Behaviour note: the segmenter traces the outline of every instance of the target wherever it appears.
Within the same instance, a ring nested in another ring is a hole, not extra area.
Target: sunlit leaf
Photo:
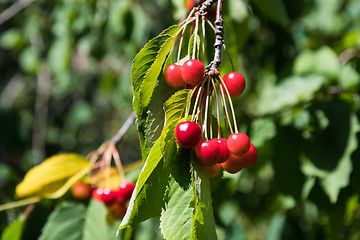
[[[26,175],[23,180],[16,188],[16,193],[17,197],[39,196],[41,197],[52,194],[61,188],[67,181],[70,178],[74,175],[82,171],[90,169],[92,165],[84,158],[78,154],[61,154],[55,155],[47,159],[39,165],[31,169]]]
[[[1,240],[20,240],[21,238],[24,222],[23,220],[16,220],[7,227],[3,232],[1,236]]]

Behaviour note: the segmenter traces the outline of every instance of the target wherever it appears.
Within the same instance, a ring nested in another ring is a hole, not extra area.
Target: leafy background
[[[248,133],[259,154],[257,166],[236,175],[226,175],[212,196],[218,239],[359,239],[360,235],[360,161],[359,141],[360,39],[360,2],[355,0],[274,1],[258,0],[224,0],[225,40],[238,71],[243,73],[248,81],[245,93],[234,101],[238,120],[241,130]],[[130,76],[132,60],[145,43],[171,25],[178,22],[186,13],[183,2],[176,0],[92,0],[88,1],[74,0],[50,1],[38,0],[17,13],[14,17],[0,25],[0,127],[0,203],[13,202],[15,187],[29,169],[51,155],[61,152],[74,152],[84,155],[95,149],[114,134],[132,111],[132,95]],[[84,203],[72,201],[71,196],[66,195],[58,200],[44,200],[35,207],[25,222],[19,216],[26,208],[18,208],[0,212],[0,231],[3,239],[20,239],[15,235],[23,229],[22,239],[55,239],[59,237],[70,239],[112,237],[119,223],[105,224],[106,209],[96,202]],[[125,164],[139,160],[141,156],[138,135],[133,125],[119,146],[120,155]],[[135,229],[125,231],[120,235],[137,239],[161,239],[158,217],[141,224]],[[231,71],[230,64],[224,53],[221,74]],[[0,0],[0,13],[8,8],[14,1]],[[63,236],[51,235],[60,229]],[[67,227],[78,225],[77,232]],[[212,55],[212,48],[208,47],[208,56]],[[94,224],[98,230],[92,233]]]

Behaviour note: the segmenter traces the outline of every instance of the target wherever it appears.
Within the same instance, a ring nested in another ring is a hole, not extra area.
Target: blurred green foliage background
[[[275,0],[224,0],[223,11],[226,44],[238,71],[248,79],[245,93],[234,101],[238,121],[242,130],[247,133],[258,150],[258,162],[256,166],[237,175],[227,175],[213,196],[219,239],[360,239],[360,132],[360,72],[360,0],[305,0],[297,1]],[[28,169],[55,153],[74,152],[86,155],[112,136],[132,112],[132,93],[130,81],[131,62],[135,55],[148,40],[187,15],[183,0],[96,0],[18,1],[13,17],[6,18],[14,1],[0,0],[0,204],[14,200],[14,190]],[[139,160],[141,156],[136,129],[134,125],[125,136],[119,147],[120,156],[125,164]],[[160,239],[156,219],[143,224],[132,234],[135,239]],[[21,214],[23,207],[0,212],[0,233]],[[32,234],[23,235],[22,239],[36,239],[51,210],[38,211],[46,216]],[[225,52],[220,70],[223,75],[232,69]],[[210,56],[213,50],[209,44],[207,48]]]

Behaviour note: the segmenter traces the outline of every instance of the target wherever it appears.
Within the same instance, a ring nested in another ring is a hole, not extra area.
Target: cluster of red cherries
[[[95,188],[90,184],[88,184],[83,181],[79,180],[73,186],[71,190],[72,194],[75,199],[81,200],[85,200],[91,198],[103,202],[109,209],[109,211],[115,219],[122,219],[126,213],[128,201],[130,200],[133,191],[135,187],[134,183],[130,182],[122,182],[117,190],[113,190],[106,188]]]
[[[245,133],[234,132],[227,138],[214,138],[207,140],[203,140],[203,133],[199,124],[194,121],[186,121],[178,124],[175,129],[175,135],[177,143],[183,148],[188,149],[194,148],[195,155],[199,163],[209,167],[209,173],[210,177],[214,177],[220,172],[221,168],[232,174],[239,172],[244,168],[248,168],[254,165],[257,159],[257,153],[255,148]],[[195,59],[191,59],[184,62],[183,66],[176,64],[172,64],[167,67],[165,71],[165,78],[168,85],[175,88],[187,86],[187,88],[192,88],[194,92],[193,95],[199,95],[197,92],[201,85],[204,86],[203,82],[206,76],[204,64],[199,60]],[[241,95],[245,88],[246,83],[243,75],[237,72],[230,72],[224,76],[220,82],[220,86],[222,92],[231,97],[236,97]],[[204,94],[209,94],[210,91],[202,90]]]

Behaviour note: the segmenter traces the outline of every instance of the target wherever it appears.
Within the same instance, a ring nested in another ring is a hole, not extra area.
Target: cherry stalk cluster
[[[202,2],[201,6],[195,6],[190,12],[188,17],[183,23],[179,31],[180,40],[174,41],[173,48],[178,42],[178,53],[177,62],[167,66],[165,70],[165,78],[168,85],[175,88],[185,87],[191,90],[192,97],[189,101],[185,113],[185,117],[191,120],[179,123],[175,129],[175,138],[180,147],[187,149],[193,148],[197,159],[200,164],[209,167],[209,173],[210,177],[216,176],[222,168],[228,172],[233,174],[239,172],[244,168],[248,168],[254,165],[257,159],[257,153],[255,148],[246,134],[238,131],[237,122],[231,97],[232,98],[240,96],[245,89],[246,83],[244,76],[234,70],[222,77],[219,72],[219,67],[221,63],[221,47],[225,48],[223,22],[221,16],[222,0],[217,0],[216,19],[213,25],[207,18],[208,10],[213,8],[212,7],[216,0],[208,0]],[[203,63],[205,58],[205,26],[206,22],[213,28],[216,37],[214,47],[214,58],[206,68]],[[182,65],[180,59],[184,33],[188,26],[192,26],[190,32],[194,38],[193,43],[192,55]],[[199,37],[202,44],[202,61],[196,58],[199,46],[197,40],[200,31],[202,34],[202,38]],[[214,103],[216,107],[217,125],[217,134],[214,133],[213,112],[212,114]],[[224,120],[225,129],[221,130],[221,121],[222,117]],[[202,30],[199,29],[200,19],[202,22],[201,26]],[[229,137],[223,137],[228,134],[229,132]]]

